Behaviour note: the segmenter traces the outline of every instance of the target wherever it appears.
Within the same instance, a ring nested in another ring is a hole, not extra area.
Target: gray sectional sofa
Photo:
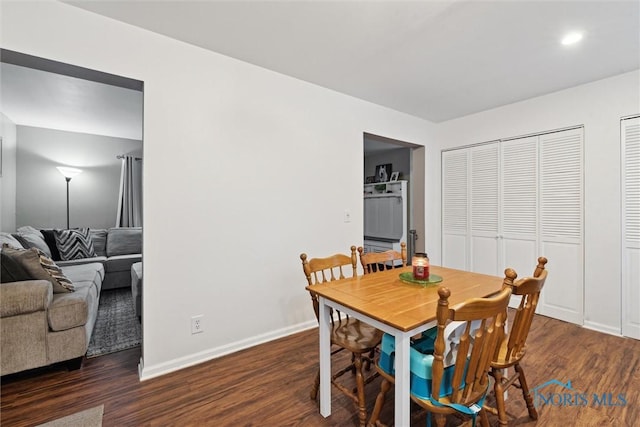
[[[96,257],[54,262],[76,289],[72,292],[62,292],[49,281],[38,277],[34,280],[7,281],[0,275],[0,334],[0,376],[68,360],[70,368],[79,368],[87,350],[96,320],[101,290],[105,289],[131,286],[131,264],[141,261],[141,228],[114,228],[107,230],[91,230],[91,237],[96,253]],[[20,246],[24,248],[25,238],[17,242],[12,235],[1,233],[1,241],[13,247]],[[3,265],[3,276],[12,277],[6,271]]]
[[[69,360],[69,369],[79,368],[87,350],[97,316],[100,292],[104,276],[104,268],[101,262],[62,267],[63,272],[73,283],[76,291],[68,293],[53,293],[51,282],[44,280],[34,280],[4,283],[0,284],[0,326],[1,330],[0,345],[0,374],[4,375]]]
[[[142,258],[142,227],[133,227],[131,228],[118,228],[90,230],[92,240],[96,255],[95,257],[78,259],[69,261],[55,261],[60,266],[65,266],[99,262],[103,264],[105,269],[105,276],[102,289],[111,289],[131,286],[131,266],[137,262],[141,262]]]

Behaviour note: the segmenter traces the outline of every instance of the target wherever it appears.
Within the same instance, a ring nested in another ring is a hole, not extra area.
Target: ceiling
[[[359,98],[435,122],[440,122],[608,77],[640,68],[640,5],[639,1],[583,1],[513,0],[479,1],[448,0],[440,1],[188,1],[152,0],[86,1],[64,1],[75,6]],[[584,39],[578,45],[562,46],[559,40],[567,31],[584,31]]]
[[[2,97],[0,109],[13,123],[20,125],[138,140],[142,140],[143,93],[139,90],[135,90],[89,80],[3,62],[0,66],[0,82]]]
[[[247,1],[95,0],[65,2],[81,8],[362,99],[435,122],[440,122],[593,81],[640,68],[640,1],[524,1],[514,0],[482,1]],[[134,90],[2,63],[2,111],[17,124],[142,140],[142,92]],[[569,30],[585,31],[584,41],[568,48],[559,43],[560,37]],[[388,141],[370,141],[368,149],[388,148]]]

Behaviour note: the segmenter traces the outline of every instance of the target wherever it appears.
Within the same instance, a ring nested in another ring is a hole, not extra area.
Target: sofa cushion
[[[108,257],[119,255],[136,254],[142,253],[142,227],[124,227],[122,228],[109,228],[107,235],[107,240],[106,251]]]
[[[96,257],[78,259],[76,260],[62,261],[58,261],[57,264],[61,267],[72,265],[77,265],[93,263],[103,263],[107,260],[107,256],[94,256]]]
[[[54,293],[65,293],[74,291],[74,287],[72,283],[55,263],[41,251],[36,248],[22,249],[14,249],[5,245],[2,249],[2,254],[10,258],[12,262],[20,265],[25,272],[29,275],[21,280],[48,280],[52,285]]]
[[[24,247],[20,241],[14,236],[9,233],[4,232],[0,232],[0,247],[5,244],[7,244],[11,247],[17,249],[23,249]]]
[[[129,255],[123,255],[113,256],[106,259],[105,266],[105,272],[110,273],[121,271],[131,272],[131,265],[142,260],[142,254],[131,254]]]
[[[45,241],[44,237],[40,231],[30,226],[24,226],[17,229],[18,237],[25,243],[28,248],[36,248],[42,251],[47,257],[51,258],[52,255],[48,246]]]
[[[62,230],[54,230],[56,245],[60,253],[61,260],[70,260],[93,257],[96,255],[90,235],[89,228],[84,229]]]
[[[44,239],[51,253],[51,258],[55,261],[60,261],[61,259],[59,251],[57,247],[54,230],[49,228],[48,230],[42,229],[40,231],[44,237]]]
[[[85,325],[93,313],[97,313],[97,309],[101,285],[104,275],[104,269],[101,263],[93,263],[91,264],[86,264],[63,267],[63,270],[73,282],[77,290],[72,294],[57,294],[53,296],[53,300],[48,311],[48,321],[50,329],[54,331],[60,331],[70,329],[79,326]]]
[[[90,229],[90,233],[94,248],[95,251],[98,256],[106,256],[106,251],[107,229]]]
[[[94,305],[95,293],[92,286],[88,282],[76,283],[76,291],[72,294],[54,294],[53,299],[47,314],[49,326],[52,331],[61,331],[84,325],[87,321],[90,309]]]
[[[63,266],[61,267],[66,276],[73,282],[93,282],[100,288],[105,276],[105,270],[103,264],[99,262],[93,262],[95,263]]]
[[[76,292],[72,294],[58,294],[54,295],[52,303],[49,308],[47,315],[48,319],[49,327],[52,331],[61,331],[84,325],[88,318],[90,298],[91,298],[91,286],[79,286]]]

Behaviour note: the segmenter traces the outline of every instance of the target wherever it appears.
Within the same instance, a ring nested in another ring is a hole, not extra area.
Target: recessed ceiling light
[[[569,46],[567,45],[572,45],[580,41],[583,37],[583,33],[581,32],[572,32],[567,34],[563,37],[561,41],[562,45]]]

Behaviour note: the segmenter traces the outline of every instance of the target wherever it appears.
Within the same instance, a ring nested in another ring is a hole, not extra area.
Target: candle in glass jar
[[[412,259],[413,275],[415,279],[422,280],[428,280],[429,276],[429,259],[426,253],[416,253]]]

